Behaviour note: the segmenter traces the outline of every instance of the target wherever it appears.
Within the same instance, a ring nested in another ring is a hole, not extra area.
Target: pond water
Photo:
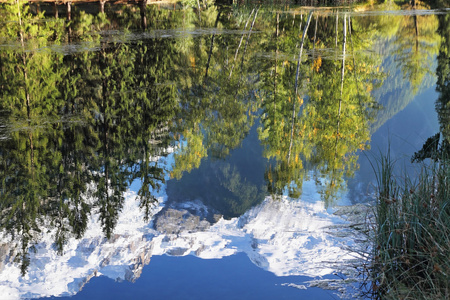
[[[396,161],[400,176],[409,176],[412,181],[421,163],[410,163],[416,152],[420,162],[433,154],[420,150],[430,136],[445,144],[450,137],[449,89],[450,11],[431,4],[390,3],[379,5],[358,4],[336,7],[305,7],[294,5],[216,5],[205,2],[186,3],[140,6],[106,5],[101,13],[97,4],[77,4],[68,15],[66,6],[33,6],[0,4],[0,293],[4,299],[55,298],[162,299],[326,299],[365,297],[353,269],[364,261],[356,251],[365,247],[347,225],[359,204],[374,205],[375,169],[380,155],[389,153]]]

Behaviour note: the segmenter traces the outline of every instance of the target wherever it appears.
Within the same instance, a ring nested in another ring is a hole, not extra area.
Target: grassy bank
[[[378,196],[376,210],[376,221],[373,238],[374,243],[370,274],[371,285],[370,292],[374,299],[450,299],[450,168],[448,159],[442,159],[430,167],[423,166],[417,182],[412,182],[405,179],[399,180],[393,174],[394,164],[388,154],[380,160],[376,168],[378,183]]]

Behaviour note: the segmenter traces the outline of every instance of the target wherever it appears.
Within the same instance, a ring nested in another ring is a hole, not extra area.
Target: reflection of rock
[[[97,272],[95,269],[91,274],[87,275],[87,277],[83,280],[77,284],[78,286],[74,289],[78,289],[80,292],[84,287],[92,278],[97,276]]]
[[[209,216],[208,209],[204,205],[199,202],[189,202],[193,205],[188,206],[180,204],[181,208],[165,208],[155,217],[154,226],[157,231],[166,234],[178,234],[182,232],[206,231],[210,226],[210,222],[204,219]]]
[[[132,262],[133,264],[129,266],[129,267],[125,272],[124,279],[131,282],[135,282],[140,276],[142,272],[144,266],[149,264],[151,256],[151,249],[148,249],[148,251],[144,251],[137,256]]]
[[[0,271],[1,273],[3,269],[5,265],[6,264],[11,263],[13,258],[10,254],[10,247],[8,243],[1,243],[0,246]]]
[[[175,256],[182,256],[187,253],[189,249],[185,248],[177,247],[178,248],[173,248],[168,250],[167,253],[168,255]]]

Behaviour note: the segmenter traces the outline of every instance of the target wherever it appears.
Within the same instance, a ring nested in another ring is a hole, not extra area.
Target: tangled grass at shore
[[[430,166],[423,166],[416,184],[404,179],[402,183],[397,181],[394,175],[394,165],[389,154],[379,160],[375,170],[378,182],[378,192],[374,226],[372,231],[373,251],[369,268],[370,294],[373,299],[450,299],[450,160],[442,159]]]

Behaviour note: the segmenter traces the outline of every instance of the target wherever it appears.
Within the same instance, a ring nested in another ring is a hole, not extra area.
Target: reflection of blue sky
[[[375,150],[379,149],[384,152],[387,149],[390,141],[391,154],[398,158],[404,157],[408,159],[417,151],[421,149],[425,140],[439,131],[439,125],[435,108],[435,102],[439,95],[435,90],[435,86],[433,86],[416,96],[412,102],[403,110],[397,113],[394,117],[389,120],[376,132],[372,135],[371,149]]]
[[[373,162],[380,157],[380,153],[386,154],[389,149],[392,158],[396,163],[398,175],[403,177],[405,171],[413,179],[421,165],[417,164],[411,165],[411,157],[415,152],[420,150],[427,138],[439,132],[439,125],[435,105],[438,94],[435,90],[435,85],[429,88],[415,97],[406,108],[399,112],[379,128],[372,136],[370,146],[370,150],[359,156],[360,169],[356,174],[354,179],[349,180],[349,185],[352,202],[364,201],[365,196],[361,194],[367,194],[375,183],[374,172],[369,162],[369,159]]]
[[[296,276],[278,277],[271,273],[260,269],[251,262],[246,255],[242,253],[220,259],[203,260],[192,256],[181,257],[159,256],[153,257],[149,265],[145,267],[142,275],[135,283],[125,282],[117,283],[109,278],[103,277],[94,278],[80,293],[72,297],[63,299],[105,299],[116,300],[128,299],[132,293],[132,299],[193,299],[197,300],[208,299],[244,299],[248,300],[277,299],[337,299],[330,292],[316,288],[302,289],[295,288],[287,285],[292,284],[301,285],[310,278],[302,276]],[[323,278],[337,278],[337,276],[330,275]]]

